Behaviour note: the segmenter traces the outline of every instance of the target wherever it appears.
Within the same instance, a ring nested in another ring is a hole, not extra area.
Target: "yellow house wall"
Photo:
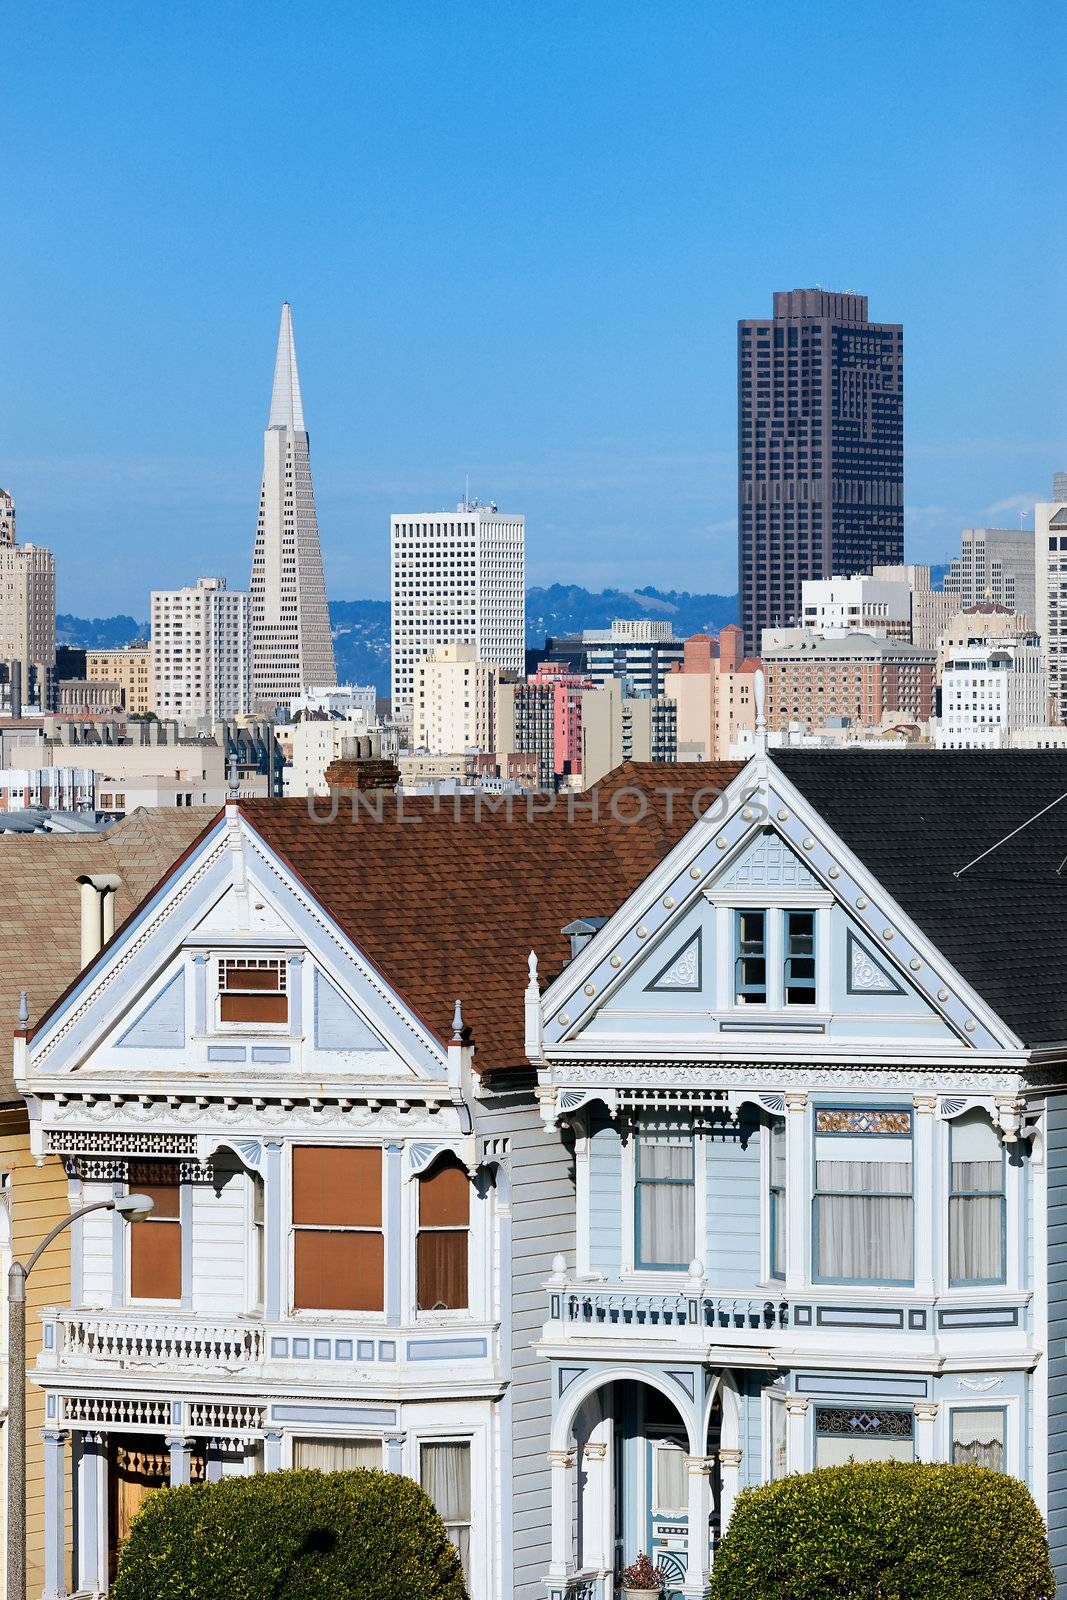
[[[67,1178],[61,1161],[50,1156],[39,1168],[30,1152],[27,1114],[22,1106],[0,1108],[0,1173],[10,1174],[12,1252],[15,1259],[25,1261],[46,1233],[69,1213]],[[45,1403],[43,1391],[31,1381],[27,1383],[27,1600],[37,1600],[44,1588],[44,1452],[41,1434],[45,1421]],[[40,1312],[45,1308],[70,1304],[70,1232],[57,1238],[37,1263],[27,1283],[27,1366],[31,1371],[41,1347],[42,1335]],[[65,1453],[65,1522],[69,1566],[71,1515],[70,1448]],[[3,1480],[6,1485],[6,1456],[7,1428],[0,1430],[4,1453]],[[6,1329],[6,1291],[4,1310]]]

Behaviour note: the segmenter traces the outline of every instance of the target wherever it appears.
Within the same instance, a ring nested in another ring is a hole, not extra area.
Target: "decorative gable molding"
[[[645,992],[659,992],[663,991],[692,992],[700,991],[702,987],[702,930],[698,928],[682,946],[668,960],[645,987]]]
[[[847,992],[852,995],[869,994],[889,994],[902,995],[906,992],[893,975],[878,961],[867,947],[849,930],[847,936]]]
[[[387,1048],[353,1005],[320,970],[316,969],[314,975],[314,1016],[315,1044],[317,1049],[334,1052],[352,1051],[361,1052],[380,1052]]]
[[[715,889],[754,888],[771,888],[810,889],[818,893],[822,892],[822,886],[806,866],[776,833],[765,831],[760,833],[726,870],[717,876],[715,882]]]

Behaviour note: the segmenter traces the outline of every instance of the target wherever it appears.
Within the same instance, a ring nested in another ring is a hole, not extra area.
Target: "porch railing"
[[[705,1330],[730,1342],[790,1327],[790,1309],[788,1301],[767,1296],[652,1291],[623,1289],[616,1286],[576,1283],[550,1287],[550,1318],[570,1328],[614,1332],[653,1330],[688,1330],[690,1338]]]
[[[123,1367],[167,1365],[235,1369],[261,1362],[264,1356],[264,1331],[261,1325],[170,1320],[155,1317],[127,1318],[95,1313],[63,1312],[55,1316],[55,1353],[59,1361],[113,1363]]]

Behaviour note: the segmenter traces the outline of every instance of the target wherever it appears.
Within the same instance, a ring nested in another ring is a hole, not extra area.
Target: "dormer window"
[[[282,958],[235,957],[221,959],[219,963],[219,1019],[221,1023],[249,1026],[286,1026],[289,1020],[289,998],[287,990],[287,964]]]

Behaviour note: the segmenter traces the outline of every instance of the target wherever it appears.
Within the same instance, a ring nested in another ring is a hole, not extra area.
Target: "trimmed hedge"
[[[853,1464],[794,1475],[741,1494],[713,1565],[713,1600],[1001,1600],[1050,1600],[1056,1592],[1043,1522],[1031,1495],[1020,1481],[984,1468],[889,1461]]]
[[[149,1497],[132,1524],[110,1600],[366,1600],[467,1600],[459,1558],[428,1495],[409,1478],[370,1470],[331,1473],[305,1470],[271,1473],[161,1490]]]

